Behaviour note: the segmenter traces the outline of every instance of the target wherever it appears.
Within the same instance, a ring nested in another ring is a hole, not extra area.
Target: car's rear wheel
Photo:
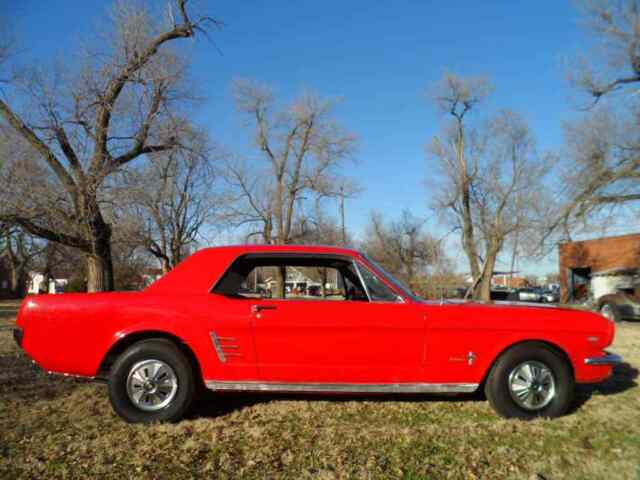
[[[538,342],[528,342],[514,347],[503,354],[496,362],[489,373],[485,386],[485,393],[491,405],[497,413],[506,418],[532,419],[538,417],[554,418],[563,415],[570,407],[574,394],[575,382],[570,364],[563,356],[546,345]]]
[[[109,378],[109,398],[116,413],[128,422],[135,423],[172,422],[180,420],[191,406],[195,393],[196,385],[193,370],[187,358],[171,341],[162,339],[150,339],[136,343],[123,352],[113,365]]]
[[[617,323],[622,320],[620,309],[617,304],[610,302],[605,302],[601,304],[599,311],[601,315],[610,320]]]

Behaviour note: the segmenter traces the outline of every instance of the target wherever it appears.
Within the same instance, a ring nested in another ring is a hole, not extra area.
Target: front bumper
[[[13,336],[15,341],[18,346],[18,347],[22,348],[22,344],[24,333],[22,329],[18,327],[14,327],[13,330]]]
[[[616,354],[605,352],[605,355],[596,357],[591,357],[585,358],[584,362],[586,365],[599,366],[612,366],[617,365],[623,363],[622,357]]]

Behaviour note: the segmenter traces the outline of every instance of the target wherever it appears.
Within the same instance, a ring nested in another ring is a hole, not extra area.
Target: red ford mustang
[[[107,380],[110,400],[116,412],[129,422],[178,421],[188,410],[200,385],[216,391],[363,393],[467,393],[482,388],[495,411],[508,418],[556,417],[567,411],[573,397],[575,383],[591,383],[603,381],[621,359],[603,350],[613,342],[614,324],[596,313],[551,307],[422,301],[365,255],[349,249],[301,246],[233,246],[200,250],[141,293],[72,294],[30,297],[22,304],[13,336],[30,357],[47,371]]]

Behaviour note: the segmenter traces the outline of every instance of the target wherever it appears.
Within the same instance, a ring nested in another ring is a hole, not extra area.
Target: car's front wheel
[[[566,359],[546,345],[536,342],[530,342],[513,347],[502,355],[496,362],[489,373],[485,386],[485,393],[494,410],[503,417],[510,418],[530,419],[538,417],[554,418],[563,415],[569,408],[573,399],[575,383],[571,367]]]
[[[161,339],[142,340],[131,346],[121,354],[112,367],[109,379],[109,398],[116,413],[128,422],[135,423],[168,422],[179,421],[189,409],[195,394],[195,380],[193,370],[187,358],[172,341]]]

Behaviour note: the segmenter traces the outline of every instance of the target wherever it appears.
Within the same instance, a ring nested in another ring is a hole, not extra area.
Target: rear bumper
[[[13,330],[13,336],[14,340],[18,346],[18,347],[22,348],[22,344],[24,333],[22,329],[18,327],[14,327]]]
[[[600,356],[596,357],[589,357],[585,358],[584,362],[586,365],[599,366],[612,366],[617,365],[623,363],[622,357],[616,354],[605,352],[605,355]]]

